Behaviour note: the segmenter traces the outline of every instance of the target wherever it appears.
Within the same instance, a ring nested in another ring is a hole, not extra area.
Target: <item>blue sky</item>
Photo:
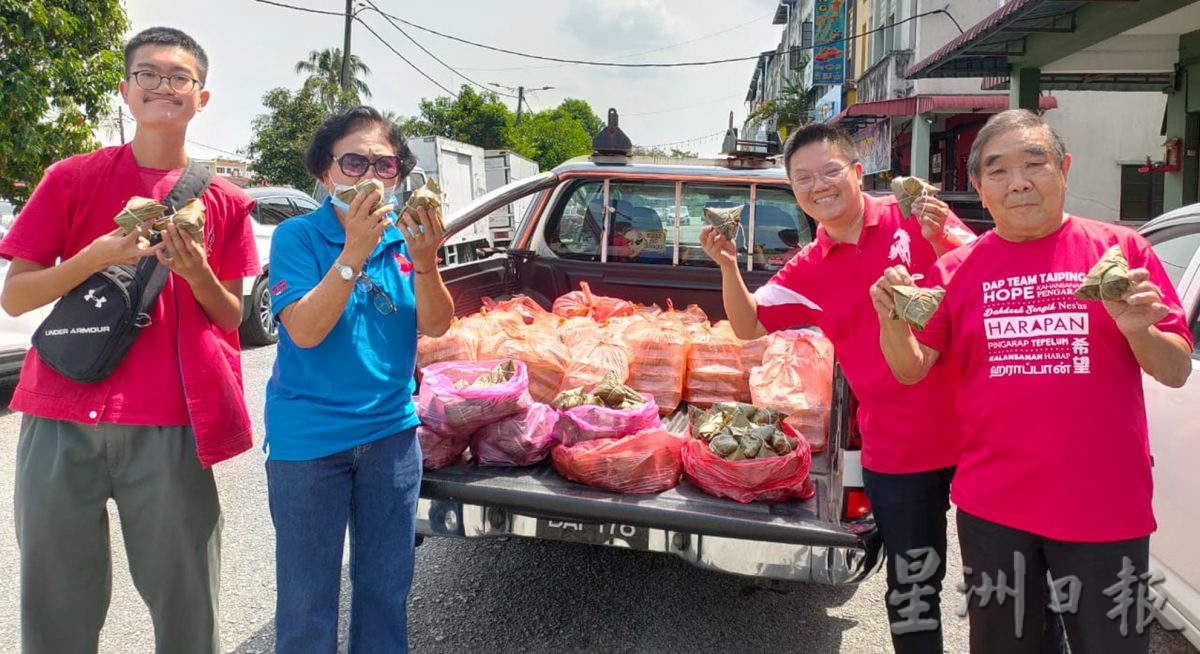
[[[373,0],[383,10],[427,27],[472,41],[535,54],[592,60],[643,61],[692,61],[752,55],[777,47],[782,26],[771,24],[777,0],[443,0],[425,1]],[[410,35],[438,57],[478,83],[555,88],[527,96],[535,111],[555,105],[565,97],[584,98],[602,118],[610,106],[619,109],[622,126],[636,144],[655,145],[703,137],[711,138],[684,146],[705,156],[717,153],[721,138],[709,136],[724,130],[731,110],[739,126],[745,114],[744,98],[755,62],[749,61],[697,68],[623,69],[554,64],[495,53],[406,28]],[[209,159],[244,147],[250,139],[251,120],[262,111],[261,98],[266,89],[282,86],[296,89],[302,80],[292,68],[312,50],[342,46],[343,24],[339,18],[296,12],[247,0],[208,0],[204,2],[164,2],[160,0],[125,0],[133,32],[155,25],[175,26],[192,34],[208,52],[211,61],[208,87],[214,95],[208,110],[192,124],[189,154]],[[419,100],[446,94],[393,54],[361,25],[355,26],[351,49],[371,67],[372,104],[405,115],[416,114]],[[397,50],[445,87],[456,89],[464,80],[429,57],[373,11],[360,15]],[[329,11],[344,11],[344,0],[281,0],[287,3]]]

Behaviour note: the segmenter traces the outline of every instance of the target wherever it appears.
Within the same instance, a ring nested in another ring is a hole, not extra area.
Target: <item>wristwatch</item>
[[[344,281],[350,281],[355,278],[356,274],[353,268],[338,261],[334,261],[333,267]]]

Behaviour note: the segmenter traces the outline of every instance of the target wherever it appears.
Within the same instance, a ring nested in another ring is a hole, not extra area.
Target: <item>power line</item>
[[[759,22],[773,16],[774,11],[723,30],[705,35],[686,41],[648,50],[612,57],[611,60],[620,60],[672,49],[731,32],[751,24]],[[517,67],[493,68],[463,68],[464,70],[485,71],[491,72],[521,70],[541,70],[565,67],[567,64],[551,66]]]
[[[370,0],[366,0],[369,9],[373,10],[382,16],[398,31],[421,50],[450,71],[461,77],[469,83],[484,90],[490,90],[485,86],[473,80],[440,59],[412,37],[376,5]],[[507,94],[500,94],[509,97],[516,97],[515,95]]]
[[[270,0],[255,0],[258,2],[265,4],[289,9],[304,12],[316,14],[343,17],[345,16],[344,12],[333,12],[314,9],[277,2]]]
[[[703,142],[719,136],[722,136],[726,134],[726,130],[723,130],[707,135],[679,141],[648,146],[639,146],[649,149],[662,148],[680,145],[684,145]]]
[[[365,28],[381,43],[390,50],[397,56],[429,81],[443,90],[451,96],[455,98],[458,94],[435,80],[409,60],[384,39],[361,18],[355,17],[355,19]],[[266,0],[257,0],[261,2],[266,2]]]
[[[232,156],[241,158],[243,155],[225,150],[201,143],[192,139],[187,139],[187,142],[224,154]]]
[[[639,68],[660,68],[693,67],[757,60],[763,56],[778,54],[772,51],[749,56],[700,61],[657,63],[627,63],[581,60],[530,54],[480,43],[451,35],[420,25],[391,14],[384,14],[409,26],[447,39],[488,50],[531,59],[561,63],[608,67]],[[822,47],[855,40],[877,32],[881,32],[893,29],[897,26],[927,16],[938,14],[950,14],[946,9],[937,9],[915,15],[875,29],[856,34],[848,35],[836,40],[820,43],[807,47],[790,47],[788,52],[810,51]],[[268,0],[257,0],[264,3]]]

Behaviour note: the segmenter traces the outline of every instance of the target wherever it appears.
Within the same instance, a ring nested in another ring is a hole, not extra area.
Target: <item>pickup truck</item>
[[[496,189],[446,218],[448,234],[467,228],[507,204],[532,199],[507,251],[481,260],[445,268],[442,273],[460,316],[479,310],[483,297],[502,298],[523,293],[549,309],[554,299],[587,281],[593,292],[646,304],[699,305],[714,322],[724,317],[719,269],[699,248],[700,223],[680,224],[684,208],[695,217],[707,206],[746,205],[739,237],[747,282],[753,289],[763,284],[786,260],[783,255],[814,238],[815,226],[797,207],[783,170],[760,157],[734,157],[707,165],[641,164],[626,156],[628,143],[610,111],[609,127],[596,138],[597,154]],[[827,451],[813,455],[811,478],[818,490],[812,499],[775,504],[743,504],[710,496],[684,481],[675,489],[655,495],[623,495],[576,484],[558,476],[548,464],[526,468],[482,468],[467,462],[425,473],[418,510],[418,537],[492,538],[517,537],[588,543],[675,555],[698,567],[761,579],[842,585],[859,583],[881,567],[881,543],[862,485],[859,438],[852,418],[854,401],[840,372],[836,372]],[[682,432],[686,421],[686,406],[664,420],[669,430]],[[674,222],[663,221],[663,207],[673,207]]]

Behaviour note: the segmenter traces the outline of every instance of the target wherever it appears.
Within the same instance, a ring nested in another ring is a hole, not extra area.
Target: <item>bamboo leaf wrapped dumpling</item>
[[[940,288],[922,288],[904,285],[892,286],[893,300],[895,304],[892,317],[904,320],[919,331],[924,329],[945,296],[945,291]]]
[[[709,444],[709,448],[711,452],[723,458],[726,458],[733,454],[740,446],[738,440],[731,435],[724,434],[712,439]]]
[[[152,199],[139,196],[134,196],[129,200],[124,208],[114,218],[114,222],[122,228],[122,232],[127,235],[133,231],[140,225],[146,221],[160,217],[167,210],[166,206]]]
[[[362,180],[350,188],[340,190],[335,193],[335,196],[347,204],[352,203],[355,198],[360,194],[366,194],[374,191],[378,193],[378,198],[371,210],[372,213],[386,207],[392,209],[391,205],[384,205],[385,188],[383,183],[376,178]]]
[[[1088,273],[1083,283],[1074,293],[1078,299],[1087,300],[1106,300],[1113,301],[1120,300],[1132,286],[1132,282],[1129,277],[1129,271],[1128,262],[1121,250],[1119,245],[1112,245]]]
[[[511,359],[504,361],[488,372],[483,374],[470,384],[474,387],[492,386],[504,383],[512,379],[517,371],[515,363]]]
[[[722,208],[704,207],[703,214],[705,220],[717,230],[719,234],[729,241],[734,241],[738,232],[744,205],[739,205],[734,207]]]
[[[417,225],[422,225],[419,208],[426,208],[432,213],[438,225],[442,226],[442,194],[439,185],[432,178],[428,178],[425,184],[413,192],[402,209],[401,213],[408,213]]]
[[[893,179],[891,183],[891,189],[897,200],[903,215],[907,219],[912,217],[912,205],[915,199],[922,196],[936,194],[940,189],[936,186],[918,177],[909,177],[901,176]]]
[[[635,406],[645,404],[646,400],[632,388],[622,383],[615,374],[609,373],[592,393],[610,408],[618,408],[627,403]]]
[[[204,241],[205,209],[203,202],[197,198],[191,198],[179,210],[169,216],[168,220],[190,236],[197,243],[203,245]]]

